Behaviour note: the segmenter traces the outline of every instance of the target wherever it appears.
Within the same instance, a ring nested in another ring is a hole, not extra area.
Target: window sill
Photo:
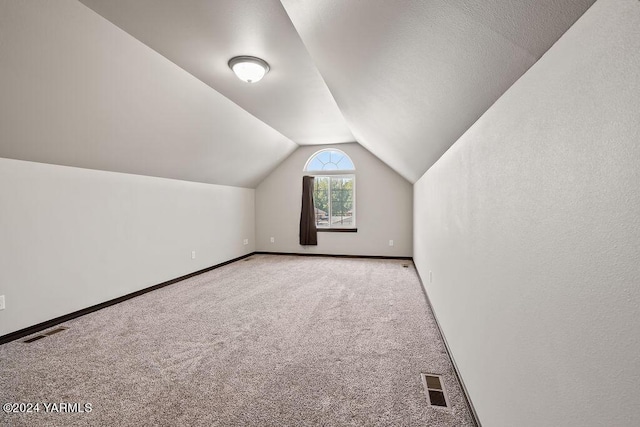
[[[357,232],[358,228],[317,228],[317,232],[349,232],[353,233]]]

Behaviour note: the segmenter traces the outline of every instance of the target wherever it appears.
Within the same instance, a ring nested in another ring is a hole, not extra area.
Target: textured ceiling
[[[515,81],[584,13],[595,0],[491,0],[487,1],[413,0],[380,0],[358,1],[330,0],[281,0],[286,10],[333,95],[357,141],[366,147],[411,182],[415,182],[488,108]]]
[[[0,2],[0,156],[19,159],[221,184],[253,187],[300,144],[324,144],[357,141],[411,182],[415,182],[592,4],[595,0],[214,0],[80,0],[31,0],[27,2]],[[252,85],[237,80],[226,63],[234,55],[262,56],[273,68],[263,81]]]
[[[80,0],[86,5],[236,103],[255,116],[298,144],[319,144],[353,142],[354,138],[333,98],[281,4],[278,0],[187,0]],[[271,69],[267,77],[257,84],[250,85],[237,79],[226,64],[230,58],[240,55],[256,56],[267,60]]]

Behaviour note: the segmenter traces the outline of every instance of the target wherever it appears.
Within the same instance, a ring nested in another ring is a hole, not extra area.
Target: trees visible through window
[[[355,167],[350,158],[342,151],[332,149],[318,151],[307,162],[305,170],[314,176],[314,198],[316,227],[320,229],[335,228],[355,228]]]
[[[320,228],[325,227],[338,227],[349,228],[353,227],[355,222],[354,209],[354,176],[316,176],[314,188],[314,201],[316,212],[316,226]]]

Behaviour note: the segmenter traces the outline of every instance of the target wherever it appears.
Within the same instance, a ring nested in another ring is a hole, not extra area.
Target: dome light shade
[[[231,59],[228,64],[229,66],[240,80],[250,83],[254,83],[260,81],[269,70],[269,65],[263,60],[257,57],[245,56],[239,56]]]

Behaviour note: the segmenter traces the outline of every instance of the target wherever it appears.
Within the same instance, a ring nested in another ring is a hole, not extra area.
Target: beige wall
[[[330,146],[308,146],[299,148],[265,179],[256,189],[256,247],[257,251],[305,253],[364,255],[395,256],[412,256],[412,189],[411,184],[358,144],[353,143]],[[321,148],[334,147],[343,151],[350,156],[356,166],[356,197],[357,233],[318,233],[318,247],[304,247],[299,245],[299,228],[303,169],[308,158]],[[389,246],[389,240],[394,240],[394,247]],[[270,237],[274,237],[276,242],[270,243]]]
[[[75,168],[4,159],[0,159],[0,295],[6,295],[6,309],[0,312],[0,336],[87,307],[217,264],[254,251],[254,190],[248,189]],[[192,250],[196,250],[196,259],[191,258]],[[242,245],[245,238],[249,239],[249,245]]]
[[[640,2],[636,0],[600,0],[516,83],[456,143],[415,185],[414,258],[481,422],[489,427],[590,426],[640,426],[638,388],[640,377]],[[433,282],[429,284],[429,271],[433,271]]]

